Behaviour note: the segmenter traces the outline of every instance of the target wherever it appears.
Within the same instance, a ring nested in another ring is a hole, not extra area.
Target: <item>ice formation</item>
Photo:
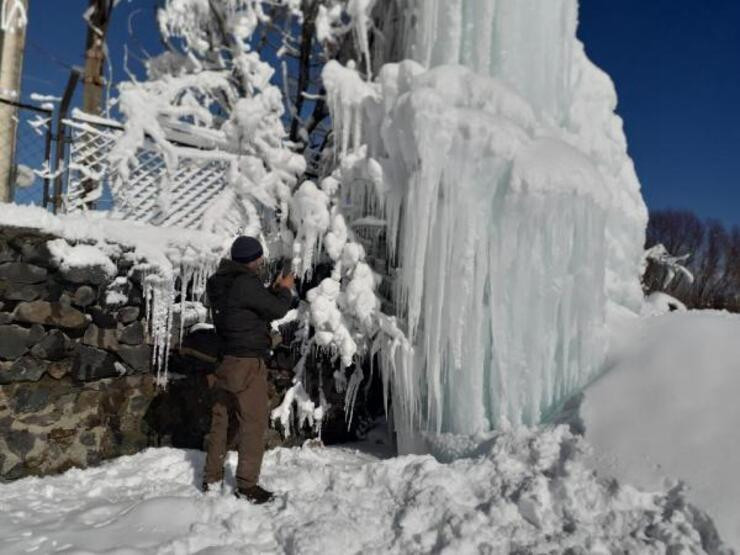
[[[639,312],[642,296],[638,280],[646,213],[619,119],[613,112],[617,99],[610,78],[590,63],[576,38],[577,0],[536,1],[508,0],[493,2],[431,0],[404,4],[398,23],[382,32],[406,38],[400,52],[385,52],[386,59],[413,58],[381,67],[374,83],[363,82],[352,68],[328,64],[323,75],[335,125],[340,129],[338,151],[356,153],[365,143],[368,159],[379,162],[383,185],[375,187],[386,223],[389,256],[399,262],[396,305],[412,349],[387,333],[381,342],[396,348],[392,357],[382,356],[393,393],[394,417],[399,430],[472,433],[510,424],[535,424],[600,371],[605,351],[605,319],[608,302]],[[372,179],[367,174],[356,179],[361,188]]]

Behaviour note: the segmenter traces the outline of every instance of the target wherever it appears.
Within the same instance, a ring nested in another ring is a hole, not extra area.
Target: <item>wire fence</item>
[[[53,111],[49,108],[37,107],[0,98],[0,190],[3,194],[4,200],[9,200],[19,204],[33,204],[46,207],[50,205],[52,190],[52,143],[53,139],[52,126]]]

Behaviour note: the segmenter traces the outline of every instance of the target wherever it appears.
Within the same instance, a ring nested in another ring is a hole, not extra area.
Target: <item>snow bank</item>
[[[736,548],[740,548],[740,444],[738,440],[740,375],[740,316],[720,312],[688,311],[632,321],[617,339],[620,346],[609,354],[609,372],[586,389],[581,412],[587,440],[594,445],[596,465],[607,473],[641,487],[660,487],[665,477],[685,481],[689,488],[688,499],[712,515],[724,539]]]
[[[64,271],[86,265],[96,266],[110,279],[116,274],[116,268],[110,257],[124,257],[132,263],[131,273],[139,272],[147,305],[147,319],[153,339],[153,357],[160,382],[166,382],[166,369],[176,285],[179,280],[183,303],[187,292],[197,299],[204,291],[206,278],[215,268],[222,253],[230,241],[229,237],[172,227],[156,227],[141,223],[112,218],[107,212],[87,212],[55,216],[40,207],[0,203],[0,226],[33,229],[59,238],[48,242],[49,250]]]
[[[443,464],[431,456],[407,456],[383,460],[349,449],[304,448],[271,450],[265,457],[262,483],[278,492],[275,502],[255,507],[226,493],[203,496],[195,487],[200,483],[203,453],[170,449],[152,449],[131,457],[124,457],[95,469],[69,471],[60,477],[31,478],[0,486],[0,550],[5,554],[59,550],[90,553],[335,553],[560,553],[567,552],[612,553],[719,552],[711,525],[701,514],[686,506],[679,490],[648,494],[610,481],[602,482],[583,464],[582,443],[563,428],[544,430],[527,430],[475,438],[439,438],[432,443],[451,462]],[[235,457],[231,456],[227,468],[227,485],[233,488]]]

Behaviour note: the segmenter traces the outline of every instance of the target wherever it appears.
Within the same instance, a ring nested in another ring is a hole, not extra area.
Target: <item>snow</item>
[[[65,272],[74,269],[79,269],[94,266],[100,269],[109,281],[117,274],[117,269],[115,265],[108,256],[99,249],[90,245],[70,245],[63,239],[56,239],[47,242],[46,244],[54,262]]]
[[[61,97],[50,95],[46,95],[34,92],[29,95],[29,97],[32,101],[40,103],[45,102],[59,102],[62,100]]]
[[[599,478],[584,464],[583,443],[563,428],[518,431],[475,437],[442,436],[429,441],[440,460],[428,455],[383,459],[349,448],[280,448],[266,452],[261,482],[278,494],[272,503],[258,507],[233,497],[235,452],[227,458],[225,491],[203,495],[196,489],[202,480],[203,452],[165,448],[151,449],[86,470],[71,470],[60,476],[24,479],[0,486],[0,550],[5,554],[60,551],[82,553],[384,553],[563,553],[569,548],[591,553],[628,553],[703,552],[718,553],[719,543],[712,543],[712,525],[702,519],[702,515],[683,503],[680,490],[650,493]]]
[[[740,444],[737,427],[740,420],[740,404],[736,401],[740,387],[740,315],[709,311],[688,311],[631,321],[625,326],[609,355],[609,372],[586,389],[581,412],[586,438],[594,447],[596,465],[605,472],[639,487],[661,487],[665,478],[685,481],[689,489],[687,498],[712,516],[723,539],[736,549],[740,549]]]
[[[685,312],[687,309],[683,303],[677,299],[665,293],[656,291],[647,296],[640,315],[647,316],[656,316],[674,311],[680,311]]]

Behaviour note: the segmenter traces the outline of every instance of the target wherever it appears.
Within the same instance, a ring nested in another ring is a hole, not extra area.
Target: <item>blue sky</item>
[[[610,74],[615,83],[619,97],[618,112],[624,119],[630,154],[634,159],[646,202],[651,209],[670,208],[691,209],[701,216],[718,218],[729,224],[740,224],[740,0],[581,0],[579,35],[591,59]]]
[[[635,162],[649,209],[673,208],[694,210],[702,217],[716,217],[728,224],[740,224],[740,0],[581,0],[579,35],[591,59],[610,74],[615,83],[619,97],[618,113],[624,118],[630,153]],[[68,65],[83,65],[85,29],[81,16],[87,5],[87,0],[32,0],[23,86],[25,96],[34,91],[60,96],[69,73]],[[157,53],[160,49],[154,16],[155,0],[121,0],[114,13],[108,41],[116,80],[124,78],[123,62],[124,44],[129,45],[129,68],[135,74],[142,76],[142,64],[137,60],[145,51]],[[129,36],[129,23],[135,32]]]

